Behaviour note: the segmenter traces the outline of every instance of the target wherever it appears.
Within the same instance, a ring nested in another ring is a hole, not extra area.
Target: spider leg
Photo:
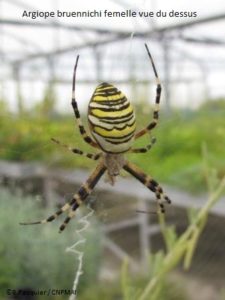
[[[81,155],[93,160],[98,160],[100,158],[101,154],[101,153],[94,154],[83,152],[83,151],[76,148],[73,148],[67,145],[62,143],[58,140],[54,139],[56,138],[51,138],[52,141],[57,144],[74,153],[77,154]]]
[[[164,193],[162,188],[154,179],[147,175],[138,167],[134,164],[130,162],[127,161],[123,168],[137,179],[142,183],[149,189],[156,194],[157,201],[161,209],[161,212],[165,212],[164,204],[165,200],[167,203],[171,203],[171,201],[167,195],[165,194]]]
[[[142,148],[131,148],[129,151],[129,153],[145,153],[149,151],[155,143],[156,142],[156,138],[153,137],[151,140],[151,142],[149,144]]]
[[[78,203],[75,202],[70,209],[70,210],[67,217],[65,218],[63,223],[61,225],[59,229],[59,233],[61,233],[65,228],[70,221],[75,215],[76,209],[80,206],[76,204]]]
[[[75,65],[74,68],[73,76],[72,93],[72,102],[71,102],[74,112],[75,118],[76,118],[80,133],[85,142],[96,148],[99,148],[98,144],[88,135],[83,125],[78,108],[75,96],[75,90],[76,74],[77,64],[78,66],[79,54],[76,59]]]
[[[63,224],[60,227],[60,228],[59,232],[63,231],[70,220],[74,215],[76,210],[83,202],[92,191],[95,186],[101,177],[104,173],[106,169],[102,161],[97,166],[96,168],[86,181],[80,188],[76,194],[72,197],[71,201],[62,206],[60,209],[46,219],[34,222],[20,223],[22,225],[27,225],[44,224],[50,222],[51,222],[64,212],[70,209],[71,209],[69,213],[67,218],[65,219]]]
[[[151,62],[154,73],[156,80],[157,87],[156,88],[155,107],[153,113],[153,121],[146,127],[135,134],[134,138],[136,139],[142,136],[153,129],[154,128],[155,128],[158,122],[159,116],[159,106],[161,94],[161,85],[156,69],[153,59],[149,50],[147,44],[145,44],[146,49],[150,60]]]

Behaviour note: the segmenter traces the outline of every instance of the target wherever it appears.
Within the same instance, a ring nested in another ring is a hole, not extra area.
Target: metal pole
[[[169,39],[163,37],[163,49],[164,67],[164,74],[163,91],[164,91],[165,105],[166,111],[169,115],[171,111],[171,102],[170,104],[171,99],[170,86],[170,66],[171,68],[170,59],[170,52]]]
[[[96,76],[96,80],[99,84],[101,82],[103,77],[102,76],[102,51],[97,47],[95,47],[93,48],[95,61]]]
[[[16,87],[16,92],[17,104],[17,108],[18,114],[24,113],[22,112],[24,111],[23,98],[21,92],[21,84],[20,71],[21,73],[20,66],[18,65],[14,65],[13,70],[13,76],[15,81]]]
[[[141,259],[142,269],[147,272],[149,254],[151,253],[150,243],[148,230],[149,226],[149,214],[145,213],[139,213],[139,227],[140,249]],[[145,199],[140,199],[139,202],[138,209],[141,211],[147,212],[148,210],[148,208],[147,203]]]

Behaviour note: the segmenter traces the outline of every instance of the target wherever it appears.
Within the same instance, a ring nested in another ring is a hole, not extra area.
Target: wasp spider
[[[75,91],[76,73],[79,57],[77,56],[73,74],[72,97],[72,105],[80,133],[85,142],[89,144],[93,147],[102,150],[96,154],[85,153],[78,149],[62,144],[57,139],[51,139],[56,143],[61,145],[76,154],[82,155],[94,160],[99,160],[97,167],[68,203],[64,205],[52,215],[46,219],[40,221],[20,224],[26,225],[33,224],[42,224],[53,221],[64,212],[68,211],[67,216],[60,227],[59,232],[63,231],[69,222],[74,216],[77,209],[92,191],[102,175],[106,172],[108,181],[113,185],[121,170],[124,169],[142,183],[150,190],[154,192],[159,206],[164,213],[164,202],[171,202],[167,195],[165,195],[162,188],[153,178],[146,174],[138,167],[124,158],[124,153],[145,153],[150,150],[156,139],[152,139],[151,143],[142,148],[133,148],[132,145],[135,139],[139,138],[154,129],[158,123],[159,113],[159,107],[161,92],[161,84],[151,55],[147,45],[145,44],[146,49],[153,69],[157,84],[155,102],[155,106],[153,114],[153,120],[142,130],[135,132],[136,126],[135,114],[132,106],[126,96],[114,86],[105,82],[100,84],[95,90],[89,103],[88,110],[88,119],[90,130],[92,137],[88,135],[82,123],[75,96]]]

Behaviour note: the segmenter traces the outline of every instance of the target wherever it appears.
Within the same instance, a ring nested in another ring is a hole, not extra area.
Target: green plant
[[[119,286],[117,282],[111,283],[112,282],[100,283],[99,281],[98,285],[91,285],[80,295],[79,300],[100,300],[98,299],[105,300],[113,300],[118,299],[118,300],[122,299],[121,296],[121,292],[119,288]]]
[[[139,275],[141,274],[136,275],[131,278],[129,274],[129,270],[127,261],[125,259],[123,266],[122,265],[121,279],[122,295],[121,299],[126,300],[138,300],[142,293],[145,287],[148,283],[149,277],[153,278],[155,273],[162,267],[163,258],[165,256],[162,250],[158,252],[150,255],[149,258],[148,274],[144,275]],[[176,281],[169,278],[165,276],[158,283],[153,295],[149,295],[147,299],[156,300],[188,300],[184,287],[182,287],[182,282]]]
[[[140,285],[136,285],[134,280],[129,275],[127,262],[125,260],[122,270],[121,284],[123,293],[123,300],[158,300],[171,299],[175,300],[186,299],[185,292],[178,288],[175,293],[173,285],[169,279],[170,272],[174,270],[177,265],[183,262],[183,266],[185,270],[188,270],[191,264],[196,247],[202,232],[204,229],[211,209],[217,202],[225,189],[225,176],[221,179],[219,178],[215,168],[210,167],[208,159],[209,155],[206,147],[204,144],[202,148],[203,158],[202,168],[204,171],[204,176],[208,187],[209,195],[208,200],[200,210],[191,209],[188,211],[189,225],[185,231],[179,237],[177,234],[174,227],[166,225],[164,215],[159,212],[159,220],[161,227],[161,231],[165,241],[166,251],[161,251],[150,255],[148,280],[145,281],[145,284]]]
[[[22,287],[29,287],[35,290],[54,289],[71,289],[77,266],[77,256],[72,253],[66,253],[65,249],[73,244],[77,239],[74,228],[79,228],[80,224],[75,220],[68,229],[66,234],[58,235],[58,224],[24,227],[20,226],[19,222],[30,219],[32,220],[39,219],[50,212],[40,208],[40,202],[37,198],[25,197],[19,194],[13,195],[6,190],[0,189],[0,218],[1,222],[0,233],[1,237],[0,250],[0,294],[5,297],[7,288],[14,289]],[[84,248],[80,247],[79,249],[84,252],[84,258],[83,269],[85,276],[81,276],[81,285],[77,286],[80,292],[91,283],[95,282],[100,265],[101,242],[99,242],[100,236],[97,223],[92,219],[91,229],[87,229],[83,235],[88,239]]]
[[[209,150],[209,161],[217,167],[220,179],[225,175],[225,162],[224,158],[225,138],[225,120],[223,111],[217,111],[212,113],[199,110],[186,115],[179,113],[172,113],[169,118],[162,114],[159,125],[154,135],[157,139],[157,142],[149,153],[137,155],[133,154],[128,155],[132,161],[140,166],[146,173],[151,174],[160,182],[164,182],[190,191],[196,192],[204,190],[206,187],[205,181],[203,176],[204,172],[201,162],[201,144],[205,141]],[[31,111],[29,115],[25,114],[18,116],[8,113],[1,115],[0,122],[0,155],[1,159],[21,161],[31,161],[36,160],[56,166],[67,167],[74,167],[91,168],[95,165],[91,161],[68,152],[50,141],[52,137],[56,138],[65,143],[75,147],[80,146],[85,152],[89,152],[90,148],[81,139],[76,126],[74,126],[74,117],[72,112],[68,115],[57,115],[50,113],[48,117],[35,111]],[[149,122],[149,113],[137,116],[139,129]],[[135,142],[137,147],[141,147],[150,141],[150,137],[148,136]],[[86,120],[85,115],[81,119]],[[213,135],[212,132],[212,123],[213,125]]]
[[[162,214],[160,214],[160,222],[162,231],[166,245],[167,252],[159,257],[159,265],[154,271],[151,278],[143,290],[141,294],[137,299],[142,300],[148,299],[149,300],[157,299],[161,283],[169,272],[175,268],[183,259],[184,267],[187,270],[190,266],[198,240],[205,226],[211,208],[218,200],[225,188],[225,176],[220,182],[216,176],[215,171],[209,168],[207,162],[207,153],[205,145],[203,148],[204,159],[203,163],[208,184],[209,190],[209,199],[199,211],[189,211],[189,225],[183,234],[179,237],[175,234],[174,228],[166,226],[164,218]]]

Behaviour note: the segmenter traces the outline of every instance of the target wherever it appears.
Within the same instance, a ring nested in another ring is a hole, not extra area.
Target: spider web
[[[83,226],[75,231],[79,239],[71,246],[66,249],[66,252],[70,252],[75,254],[77,257],[78,262],[78,266],[76,271],[72,289],[73,293],[70,295],[69,300],[73,300],[76,299],[77,293],[77,289],[79,282],[80,277],[83,273],[83,263],[84,251],[78,250],[78,246],[82,244],[84,248],[84,246],[86,242],[86,238],[84,237],[82,233],[83,233],[87,230],[90,225],[90,221],[88,219],[93,215],[94,211],[92,208],[88,207],[90,211],[77,222],[83,225]]]

